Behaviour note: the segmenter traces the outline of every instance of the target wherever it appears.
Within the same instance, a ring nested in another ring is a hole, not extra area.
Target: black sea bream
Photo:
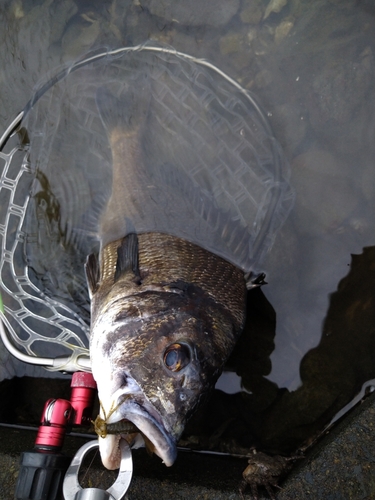
[[[169,466],[176,459],[176,444],[187,420],[214,385],[241,332],[245,318],[245,301],[251,275],[260,271],[260,260],[272,243],[276,232],[289,212],[293,199],[281,150],[255,100],[232,80],[209,65],[164,47],[146,45],[134,50],[128,48],[76,67],[44,92],[27,112],[23,123],[30,141],[30,197],[23,228],[25,235],[24,247],[30,279],[49,303],[66,307],[81,321],[90,323],[89,340],[93,374],[98,386],[101,412],[98,422],[105,426],[124,420],[132,422],[136,433]],[[116,468],[119,463],[118,441],[121,437],[103,431],[99,439],[102,459],[107,468]]]

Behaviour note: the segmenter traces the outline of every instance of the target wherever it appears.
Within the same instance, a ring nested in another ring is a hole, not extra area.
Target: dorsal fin
[[[125,273],[133,273],[136,278],[140,279],[138,256],[138,238],[136,233],[130,233],[122,239],[120,246],[117,249],[117,261],[115,274],[114,278],[115,282]]]
[[[85,268],[86,276],[89,288],[91,295],[92,295],[96,292],[99,286],[100,276],[100,269],[98,257],[96,254],[91,254],[86,258]]]

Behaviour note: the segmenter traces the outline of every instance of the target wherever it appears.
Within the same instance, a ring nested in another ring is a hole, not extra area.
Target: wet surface
[[[282,490],[274,493],[281,500],[304,499],[312,498],[343,499],[372,498],[375,492],[373,479],[374,471],[374,441],[371,437],[374,430],[374,396],[372,395],[354,410],[333,432],[328,433],[308,455],[306,459],[299,461],[296,468],[288,478],[281,484]],[[181,453],[174,467],[168,469],[158,461],[139,450],[134,453],[134,477],[129,491],[131,499],[174,498],[190,498],[200,500],[239,499],[239,478],[247,463],[247,459],[237,459],[230,457],[219,457],[186,453]],[[19,467],[19,454],[23,451],[32,449],[36,433],[0,428],[0,442],[1,446],[0,459],[0,494],[2,499],[7,500],[13,499]],[[117,472],[103,470],[97,457],[85,480],[88,485],[107,489],[113,482]],[[67,437],[64,448],[65,453],[72,456],[82,444],[82,439]],[[264,489],[259,488],[259,499],[268,498]],[[251,498],[249,490],[244,498]]]
[[[215,393],[208,406],[192,423],[185,438],[190,445],[212,449],[236,450],[256,445],[270,452],[291,452],[320,430],[359,392],[366,381],[375,378],[374,347],[375,332],[374,277],[374,207],[375,203],[374,162],[375,103],[374,90],[375,11],[368,1],[334,1],[209,1],[203,14],[199,1],[174,2],[161,11],[159,2],[149,0],[104,2],[96,10],[89,1],[38,2],[14,0],[4,3],[0,13],[0,42],[3,48],[0,55],[0,125],[2,130],[29,99],[37,82],[62,63],[71,61],[93,47],[135,45],[151,38],[171,45],[178,50],[209,60],[259,97],[291,166],[291,182],[296,191],[295,207],[262,264],[268,285],[248,294],[248,325],[229,367],[238,374],[246,391],[240,394]],[[41,372],[11,359],[2,348],[0,355],[3,377]]]

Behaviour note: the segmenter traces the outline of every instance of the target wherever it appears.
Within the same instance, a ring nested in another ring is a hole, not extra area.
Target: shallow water
[[[263,262],[268,284],[261,291],[250,292],[248,324],[238,349],[232,357],[231,368],[239,373],[246,393],[231,395],[240,384],[231,373],[229,395],[216,392],[208,408],[209,420],[203,431],[192,424],[190,434],[219,435],[219,440],[196,439],[196,445],[229,448],[233,439],[245,445],[258,441],[270,449],[290,450],[324,425],[356,395],[366,381],[375,378],[374,348],[375,344],[374,266],[375,142],[374,52],[375,48],[375,10],[369,2],[357,1],[247,0],[206,1],[204,10],[199,1],[161,3],[156,0],[102,2],[97,10],[87,1],[15,1],[4,2],[0,8],[0,101],[0,131],[24,107],[38,81],[63,63],[70,62],[93,47],[135,45],[149,39],[166,43],[183,52],[207,59],[258,96],[266,111],[275,135],[283,147],[291,167],[291,182],[297,194],[293,210]],[[4,359],[2,377],[25,373],[25,366],[11,359],[2,350],[0,359]],[[225,375],[218,384],[226,387]]]

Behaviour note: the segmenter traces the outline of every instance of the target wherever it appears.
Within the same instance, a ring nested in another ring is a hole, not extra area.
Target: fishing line
[[[94,453],[93,454],[92,458],[88,466],[87,466],[84,474],[80,481],[82,483],[84,483],[85,479],[89,472],[91,467],[92,467],[94,461],[98,454],[99,450],[99,448],[96,448]]]

